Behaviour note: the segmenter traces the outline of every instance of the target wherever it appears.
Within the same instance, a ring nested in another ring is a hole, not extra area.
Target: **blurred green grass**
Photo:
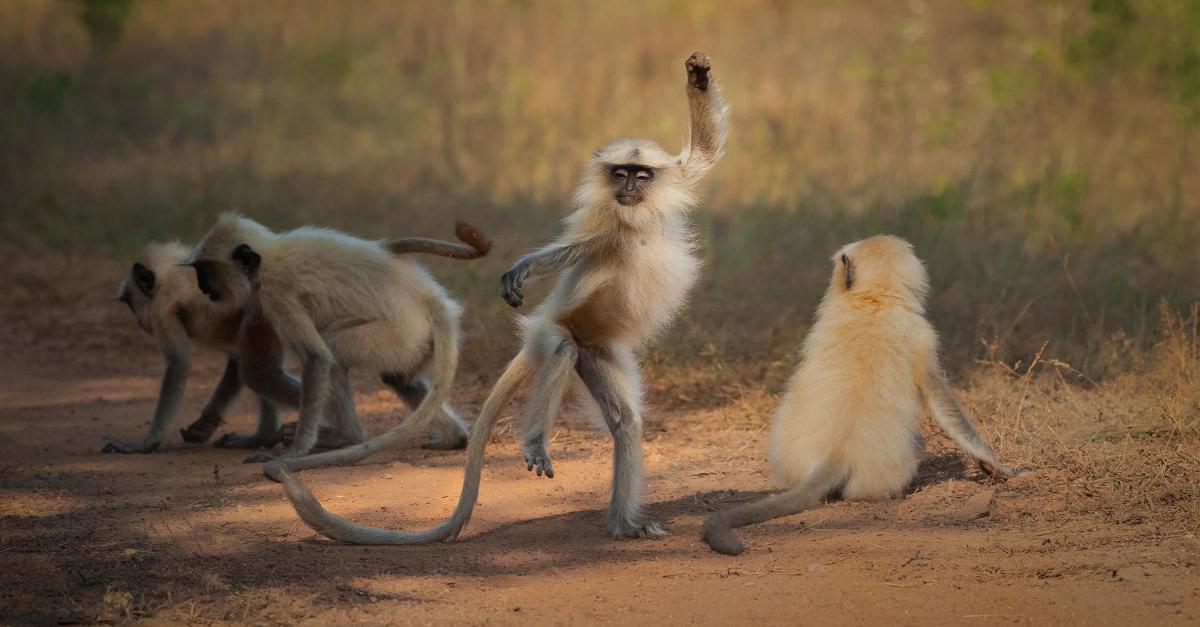
[[[1200,0],[952,1],[797,3],[764,0],[620,2],[451,1],[442,3],[129,0],[11,0],[0,5],[0,224],[5,233],[2,255],[74,254],[128,260],[147,239],[195,239],[221,210],[239,210],[279,228],[317,222],[365,236],[447,235],[456,216],[477,222],[498,240],[493,256],[479,264],[436,264],[435,269],[468,305],[472,342],[509,335],[495,279],[515,256],[552,236],[589,152],[619,135],[649,136],[675,151],[686,131],[682,60],[695,49],[709,51],[736,116],[727,156],[711,178],[705,205],[695,216],[707,260],[704,280],[684,318],[648,356],[654,367],[704,363],[718,376],[754,378],[753,364],[790,359],[828,275],[827,257],[844,242],[885,231],[911,239],[930,266],[934,287],[932,311],[955,369],[976,359],[1027,360],[1042,346],[1093,378],[1120,369],[1125,353],[1152,345],[1160,300],[1178,311],[1200,299],[1200,162]]]

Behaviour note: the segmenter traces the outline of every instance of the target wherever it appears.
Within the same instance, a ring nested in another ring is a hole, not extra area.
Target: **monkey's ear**
[[[144,295],[148,297],[152,296],[155,288],[156,281],[156,277],[154,272],[140,263],[134,263],[131,270],[131,275],[135,285]]]
[[[246,276],[254,276],[261,263],[261,256],[256,252],[247,244],[244,243],[237,246],[233,252],[232,257]]]
[[[846,291],[850,290],[854,282],[854,273],[853,266],[850,259],[847,255],[843,254],[841,257],[841,261],[844,267],[844,287]]]

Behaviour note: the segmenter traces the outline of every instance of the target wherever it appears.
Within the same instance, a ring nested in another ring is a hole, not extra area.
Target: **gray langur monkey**
[[[161,243],[153,242],[147,245],[118,287],[116,299],[129,307],[143,331],[155,337],[166,364],[154,414],[149,431],[140,443],[110,441],[102,448],[105,453],[149,453],[158,450],[168,428],[177,418],[191,364],[191,346],[193,342],[226,353],[227,360],[224,372],[197,420],[180,431],[185,443],[200,443],[208,440],[223,421],[225,412],[242,387],[235,347],[240,316],[237,312],[212,308],[198,288],[192,270],[180,266],[190,251],[178,242]],[[259,429],[252,435],[225,434],[215,445],[223,447],[256,447],[273,443],[280,425],[277,409],[264,398],[259,398]]]
[[[477,499],[485,447],[498,416],[525,379],[536,379],[523,422],[526,467],[548,477],[555,476],[547,446],[547,433],[568,387],[578,381],[595,401],[614,439],[614,464],[611,499],[606,516],[608,532],[615,538],[664,536],[662,525],[640,519],[643,488],[641,386],[634,350],[663,329],[680,310],[700,271],[687,214],[697,203],[698,184],[720,158],[728,127],[728,109],[711,74],[708,55],[695,53],[685,62],[690,119],[689,139],[679,156],[671,156],[651,140],[623,138],[596,152],[574,194],[574,211],[566,220],[565,231],[556,241],[519,259],[502,278],[502,296],[513,308],[523,305],[525,283],[558,272],[559,277],[549,296],[521,324],[524,346],[499,377],[472,428],[459,503],[452,516],[438,527],[420,532],[393,531],[358,525],[329,513],[287,469],[268,465],[265,472],[280,480],[300,517],[318,532],[333,539],[356,544],[414,544],[455,539],[470,518]]]
[[[848,500],[876,500],[900,497],[915,475],[924,446],[919,422],[926,410],[982,469],[1000,479],[1014,474],[998,462],[957,401],[938,359],[938,336],[924,313],[929,281],[924,267],[905,240],[885,234],[846,245],[833,256],[833,275],[802,349],[802,362],[790,380],[774,417],[768,455],[775,478],[788,489],[781,493],[708,517],[703,528],[703,540],[715,551],[736,556],[744,547],[730,529],[798,513],[835,493]]]
[[[196,247],[187,263],[195,269],[199,288],[212,302],[243,311],[237,338],[243,379],[257,392],[270,398],[289,397],[296,392],[279,385],[280,348],[295,354],[302,363],[297,424],[291,444],[278,455],[261,449],[246,461],[300,460],[317,444],[321,417],[330,418],[326,406],[350,368],[361,367],[377,373],[414,411],[400,426],[388,432],[404,435],[417,428],[433,427],[429,448],[459,448],[465,445],[467,429],[446,400],[457,367],[460,308],[422,266],[404,253],[426,253],[461,259],[484,257],[491,243],[468,224],[458,224],[458,234],[467,246],[419,238],[376,241],[363,240],[329,229],[306,227],[278,235],[244,216],[224,214]]]

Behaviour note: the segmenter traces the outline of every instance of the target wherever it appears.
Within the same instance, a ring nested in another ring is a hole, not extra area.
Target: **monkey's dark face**
[[[614,188],[616,201],[623,206],[634,206],[643,202],[646,198],[649,188],[655,177],[655,173],[653,169],[637,164],[613,165],[610,170],[610,174]]]
[[[129,274],[119,287],[116,300],[126,305],[135,316],[140,327],[148,333],[152,333],[151,324],[151,303],[157,287],[156,275],[152,270],[139,262],[133,264]]]
[[[198,288],[206,295],[211,302],[220,302],[222,294],[216,286],[218,282],[215,275],[218,273],[217,263],[207,260],[197,260],[191,264],[196,274]]]

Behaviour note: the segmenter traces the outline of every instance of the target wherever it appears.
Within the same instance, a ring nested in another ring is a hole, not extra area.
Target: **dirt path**
[[[1067,478],[1044,470],[995,487],[965,468],[936,436],[916,491],[904,501],[877,504],[843,503],[743,531],[748,551],[737,559],[710,553],[697,537],[705,513],[770,488],[764,461],[764,431],[729,428],[729,410],[648,413],[647,422],[648,513],[672,531],[664,541],[612,541],[604,534],[601,512],[607,499],[610,447],[606,439],[581,425],[557,430],[554,443],[556,479],[537,479],[525,470],[512,434],[497,435],[485,473],[480,505],[460,542],[419,547],[375,548],[344,546],[321,539],[298,522],[279,489],[236,452],[182,444],[176,434],[157,455],[116,456],[99,453],[106,437],[140,437],[152,410],[160,370],[151,345],[119,312],[90,315],[64,307],[7,311],[0,342],[0,623],[68,623],[144,619],[161,622],[560,624],[564,623],[765,624],[1195,624],[1200,618],[1199,542],[1193,533],[1164,533],[1147,520],[1114,523],[1110,514],[1065,513],[1074,497]],[[389,452],[360,466],[306,473],[304,477],[332,510],[371,524],[415,528],[434,524],[451,510],[461,479],[461,453],[432,453],[409,447]],[[362,415],[374,433],[400,417],[401,405],[371,381],[357,381]],[[184,420],[195,417],[219,370],[218,358],[205,356],[187,392]],[[996,503],[984,517],[972,518],[968,502],[993,489]],[[465,415],[473,415],[485,390],[470,382],[463,391]],[[228,428],[250,430],[254,417],[243,407]],[[88,329],[121,329],[108,340],[87,339]],[[45,333],[65,322],[78,332]]]

